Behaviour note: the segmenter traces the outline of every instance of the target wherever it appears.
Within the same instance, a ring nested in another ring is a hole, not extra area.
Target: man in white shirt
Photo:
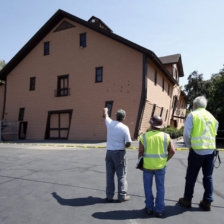
[[[107,142],[106,165],[106,200],[109,202],[113,202],[114,193],[115,191],[114,176],[116,171],[118,183],[118,202],[128,201],[131,197],[127,195],[127,189],[128,187],[126,178],[127,176],[127,167],[126,152],[125,148],[130,147],[131,143],[130,131],[128,127],[122,123],[126,116],[126,111],[119,109],[116,114],[116,121],[114,121],[109,117],[108,112],[108,108],[104,108],[104,113],[105,121],[107,129]]]

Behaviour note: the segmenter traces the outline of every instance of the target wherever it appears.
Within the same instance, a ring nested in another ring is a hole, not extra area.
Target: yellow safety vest
[[[163,132],[157,131],[150,131],[141,135],[140,138],[141,143],[144,145],[143,165],[143,168],[148,169],[155,170],[164,168],[166,166],[168,154],[168,148],[170,140],[170,135]]]
[[[215,138],[217,134],[216,131],[216,126],[217,122],[213,115],[203,108],[198,108],[198,109],[192,112],[193,120],[193,125],[191,135],[191,147],[196,150],[209,149],[216,149],[216,143]]]

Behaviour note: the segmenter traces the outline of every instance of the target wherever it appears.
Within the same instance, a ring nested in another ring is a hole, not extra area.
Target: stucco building
[[[113,33],[111,29],[102,21],[95,17],[91,17],[87,22],[64,11],[58,10],[0,72],[0,80],[4,80],[5,84],[0,86],[0,113],[2,120],[20,121],[20,138],[33,139],[58,139],[81,140],[106,140],[106,130],[103,117],[103,110],[104,106],[109,106],[112,119],[114,119],[116,110],[121,108],[127,111],[127,117],[124,123],[129,126],[132,138],[136,139],[140,133],[145,131],[149,126],[149,119],[154,114],[161,115],[166,126],[171,124],[179,128],[183,125],[183,121],[185,117],[186,98],[179,86],[179,78],[184,76],[181,58],[180,54],[159,58],[151,51]]]

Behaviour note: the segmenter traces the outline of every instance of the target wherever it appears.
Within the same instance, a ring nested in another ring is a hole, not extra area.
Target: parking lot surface
[[[204,212],[197,206],[203,195],[202,176],[201,171],[196,183],[192,209],[185,209],[176,205],[178,198],[183,196],[187,163],[187,159],[188,151],[177,151],[172,160],[168,162],[167,166],[166,181],[165,185],[166,193],[165,197],[166,209],[165,214],[163,218],[150,217],[145,214],[143,210],[144,206],[144,194],[142,178],[142,172],[135,169],[138,151],[135,149],[127,149],[128,165],[128,174],[129,194],[132,200],[122,203],[106,203],[105,198],[105,148],[97,148],[93,146],[104,146],[104,144],[89,144],[89,148],[79,147],[74,147],[74,145],[55,145],[54,143],[48,144],[22,144],[0,144],[0,224],[7,224],[68,224],[73,223],[77,224],[98,223],[127,223],[136,224],[165,222],[167,224],[171,223],[192,224],[223,224],[224,220],[224,171],[223,164],[217,169],[214,170],[214,201],[211,212]],[[220,154],[222,161],[224,158],[224,153],[223,150]]]

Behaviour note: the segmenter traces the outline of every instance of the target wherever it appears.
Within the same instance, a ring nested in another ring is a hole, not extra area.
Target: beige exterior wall
[[[166,69],[170,72],[169,73],[173,75],[173,66],[172,64],[167,64],[165,65]],[[173,76],[173,77],[174,77],[175,76]]]
[[[116,119],[114,115],[117,109],[122,108],[127,111],[127,117],[124,123],[130,127],[131,135],[133,136],[137,119],[142,85],[142,54],[135,50],[92,30],[70,21],[69,22],[75,24],[75,28],[68,29],[58,32],[50,32],[10,73],[7,78],[7,97],[6,104],[5,119],[10,120],[18,120],[19,108],[25,108],[24,121],[28,121],[27,139],[44,139],[48,114],[48,111],[73,109],[69,138],[71,140],[102,140],[106,138],[106,130],[103,117],[102,118],[105,101],[113,101],[112,119]],[[59,97],[55,97],[55,91],[57,88],[57,76],[66,74],[69,74],[69,80],[70,96]],[[95,83],[95,68],[103,66],[103,83]],[[79,48],[79,34],[86,31],[87,39],[87,48]],[[43,44],[46,40],[50,42],[50,55],[43,57]],[[36,77],[36,84],[35,91],[29,91],[30,77]]]
[[[186,101],[185,97],[181,94],[179,97],[179,98],[176,111],[175,110],[175,115],[182,117],[185,117],[186,115]],[[184,126],[185,119],[177,118],[177,122],[178,126],[177,127],[178,129]]]
[[[2,118],[3,107],[4,95],[4,85],[0,85],[0,121]]]
[[[178,118],[178,117],[185,117],[186,115],[186,100],[181,93],[181,91],[180,86],[176,85],[175,85],[173,90],[172,103],[173,104],[174,97],[177,96],[177,101],[176,110],[174,112],[174,116],[179,116],[172,119],[173,120],[171,123],[173,126],[173,122],[174,120],[175,121],[178,129],[184,126],[184,119]],[[171,118],[172,113],[170,116],[170,120]]]
[[[166,68],[173,77],[176,81],[177,80],[178,83],[179,81],[179,75],[178,68],[177,64],[166,64],[165,66]]]
[[[146,102],[142,118],[141,127],[139,132],[141,133],[146,131],[148,129],[149,125],[149,120],[150,120],[153,108],[153,105],[156,104],[154,115],[160,115],[162,109],[162,118],[164,122],[164,126],[165,126],[169,125],[170,121],[170,111],[171,101],[172,91],[173,85],[169,80],[152,62],[148,60],[147,67],[147,91]],[[155,73],[157,70],[157,84],[155,85],[154,81]],[[170,86],[169,95],[168,92],[168,84]],[[163,88],[163,78],[164,80],[164,91]],[[166,115],[167,112],[167,117]]]

